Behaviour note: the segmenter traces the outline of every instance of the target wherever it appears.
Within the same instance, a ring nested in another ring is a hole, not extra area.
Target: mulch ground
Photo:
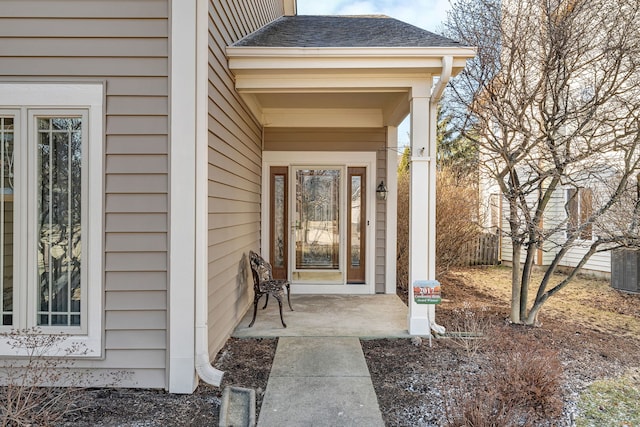
[[[435,339],[431,348],[426,340],[420,344],[407,339],[363,340],[362,345],[385,422],[390,426],[439,426],[447,424],[446,409],[452,407],[451,392],[473,393],[475,389],[490,393],[491,389],[482,383],[488,362],[506,351],[504,340],[533,348],[553,348],[562,364],[562,411],[534,425],[569,426],[576,407],[576,401],[580,392],[597,379],[621,375],[629,369],[640,366],[640,338],[624,331],[595,325],[592,318],[583,322],[580,316],[568,315],[558,308],[545,313],[542,327],[522,327],[508,324],[505,320],[508,315],[508,305],[504,298],[473,281],[474,273],[490,282],[497,279],[485,275],[498,274],[501,278],[506,272],[498,270],[469,269],[442,279],[444,300],[437,310],[437,321],[453,332],[467,312],[482,319],[485,332],[501,337],[502,346],[490,345],[491,340],[479,340],[477,348],[469,348],[470,341],[454,337]],[[229,339],[213,365],[226,372],[221,389],[201,384],[194,394],[180,396],[157,391],[143,390],[102,389],[81,391],[76,396],[78,411],[68,414],[65,425],[72,426],[194,426],[217,425],[222,389],[228,385],[255,388],[260,409],[278,339]],[[618,314],[634,324],[640,320],[640,296],[620,293],[600,285],[598,297],[578,302],[586,307],[594,306]],[[522,424],[526,424],[527,418],[521,418]],[[540,413],[531,418],[546,416]]]

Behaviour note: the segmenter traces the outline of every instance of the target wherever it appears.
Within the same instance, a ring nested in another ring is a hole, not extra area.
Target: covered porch
[[[382,320],[380,304],[387,297],[393,306],[396,290],[397,164],[397,127],[410,113],[411,133],[410,282],[435,279],[435,193],[436,105],[450,77],[461,70],[474,51],[448,39],[384,16],[339,17],[291,16],[281,18],[227,48],[230,69],[234,75],[236,90],[263,128],[261,206],[261,254],[273,264],[275,276],[291,280],[293,293],[301,308],[286,313],[292,328],[297,327],[311,331],[320,325],[305,317],[304,309],[317,310],[319,314],[346,316],[340,320],[328,317],[323,324],[345,327],[352,323]],[[427,335],[436,315],[432,307],[411,302],[401,315],[401,307],[389,311],[395,322],[401,318],[403,325],[397,325],[397,334]],[[340,301],[338,294],[352,307],[329,314],[327,307]],[[376,190],[381,186],[387,189],[386,197],[381,197]],[[243,321],[235,333],[251,333],[242,329]],[[307,188],[322,191],[309,196]]]

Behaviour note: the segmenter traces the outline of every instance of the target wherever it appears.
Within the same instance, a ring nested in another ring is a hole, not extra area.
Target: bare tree
[[[513,267],[512,281],[511,322],[536,325],[539,310],[548,299],[567,285],[594,254],[619,247],[640,247],[638,198],[640,95],[640,32],[637,26],[640,15],[640,4],[633,0],[455,0],[445,25],[446,35],[478,48],[478,56],[453,82],[448,94],[449,108],[455,110],[457,123],[466,137],[479,145],[481,173],[499,186],[506,214],[505,238],[510,242]],[[579,260],[568,277],[559,280],[553,278],[568,253],[578,247],[582,248]],[[530,276],[537,258],[543,258],[548,268],[542,280],[534,285]]]

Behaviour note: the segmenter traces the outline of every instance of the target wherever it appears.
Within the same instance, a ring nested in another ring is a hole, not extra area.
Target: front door
[[[294,167],[295,185],[292,210],[293,210],[293,244],[291,258],[295,260],[292,271],[292,281],[310,281],[324,283],[343,283],[343,267],[341,262],[342,248],[341,239],[344,210],[342,204],[343,195],[341,190],[343,178],[343,169],[338,167],[320,167],[316,168],[300,167]]]
[[[375,190],[375,184],[368,176],[375,164],[375,154],[370,155],[369,164],[361,161],[342,164],[302,164],[291,161],[286,165],[282,163],[283,154],[279,152],[278,160],[265,165],[268,210],[263,220],[268,232],[262,235],[267,238],[268,258],[272,264],[274,277],[290,280],[298,292],[309,293],[374,293],[373,272],[368,270],[373,254],[367,244],[371,231],[372,198],[367,194]],[[363,155],[359,154],[354,160],[361,160]]]

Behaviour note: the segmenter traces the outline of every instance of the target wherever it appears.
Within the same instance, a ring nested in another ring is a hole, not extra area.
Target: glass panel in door
[[[275,279],[287,279],[288,235],[288,166],[270,167],[271,204],[270,209],[271,213],[270,218],[270,261],[272,265],[272,273]]]
[[[340,271],[340,198],[341,170],[328,168],[322,169],[308,169],[295,169],[295,206],[294,211],[295,271],[303,270],[328,271]],[[340,280],[342,275],[306,275],[298,273],[293,278],[314,280]]]
[[[355,168],[348,168],[348,189],[349,203],[347,227],[347,246],[348,250],[347,283],[365,283],[365,252],[366,210],[366,205],[365,178],[366,168],[362,167]]]

